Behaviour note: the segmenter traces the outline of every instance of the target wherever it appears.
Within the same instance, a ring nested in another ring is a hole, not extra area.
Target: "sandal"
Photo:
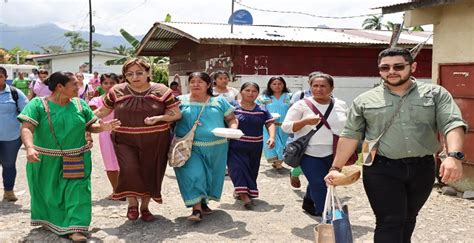
[[[198,222],[202,220],[202,214],[201,210],[193,210],[191,215],[187,217],[189,218],[186,218],[190,221]]]
[[[130,220],[137,220],[139,216],[138,207],[136,206],[130,206],[129,208],[128,206],[127,217]]]
[[[74,242],[76,243],[77,242],[87,242],[87,238],[84,234],[77,232],[69,235],[68,234],[68,238]]]
[[[278,170],[278,169],[282,169],[283,167],[282,163],[284,163],[280,160],[276,160],[278,161],[274,161],[272,164],[272,167]]]
[[[299,177],[297,176],[292,176],[290,172],[290,182],[291,186],[295,188],[299,188],[301,187],[301,183]]]
[[[212,214],[213,210],[212,212],[212,209],[209,208],[207,204],[202,204],[202,212],[204,215],[208,215]]]
[[[140,217],[142,221],[147,222],[151,222],[155,220],[156,218],[154,216],[148,209],[143,209],[145,210],[141,210],[141,215]]]

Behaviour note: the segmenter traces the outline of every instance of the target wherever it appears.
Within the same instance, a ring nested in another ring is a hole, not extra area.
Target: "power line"
[[[243,7],[245,7],[249,9],[264,12],[276,13],[289,14],[295,14],[304,15],[316,18],[335,19],[346,19],[355,18],[366,17],[374,15],[375,14],[366,14],[350,16],[327,16],[317,15],[309,13],[297,11],[287,11],[273,10],[257,8],[246,5],[236,1],[234,1],[236,5],[237,4]]]

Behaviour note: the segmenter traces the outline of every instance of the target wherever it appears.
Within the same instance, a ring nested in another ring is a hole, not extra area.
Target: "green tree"
[[[165,18],[164,22],[171,22],[172,16],[168,13]]]
[[[44,54],[57,54],[66,52],[66,51],[63,46],[57,45],[52,45],[48,46],[40,46],[40,47],[43,51]]]
[[[384,23],[384,27],[388,30],[390,30],[390,31],[394,29],[394,25],[395,25],[393,22],[389,21],[387,21],[385,25]]]
[[[64,36],[68,38],[69,38],[69,42],[72,51],[84,51],[89,49],[89,42],[84,39],[81,37],[79,32],[70,31],[65,33],[64,32]],[[93,41],[92,44],[93,49],[97,49],[101,47],[101,45],[99,42],[95,41]]]
[[[411,31],[416,32],[422,32],[425,30],[420,26],[416,26],[412,28]]]
[[[31,52],[28,50],[24,49],[20,47],[15,47],[9,50],[8,49],[8,54],[10,57],[8,61],[8,62],[12,64],[16,64],[17,62],[17,55],[18,53],[19,60],[19,64],[24,64],[26,61],[26,56],[30,54]]]
[[[370,15],[372,16],[368,18],[363,21],[362,26],[364,29],[373,30],[381,30],[382,26],[382,21],[383,15]]]

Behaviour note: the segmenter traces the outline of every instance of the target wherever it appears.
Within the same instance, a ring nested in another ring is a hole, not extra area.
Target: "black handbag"
[[[300,166],[300,163],[303,156],[311,138],[323,125],[323,122],[320,122],[316,127],[316,128],[312,130],[307,134],[301,137],[286,145],[283,152],[283,161],[288,165],[292,167],[296,167]],[[331,100],[329,106],[324,115],[324,118],[327,119],[334,106],[334,102]]]

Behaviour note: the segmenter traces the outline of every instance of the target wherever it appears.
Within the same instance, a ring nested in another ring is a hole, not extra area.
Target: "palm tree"
[[[389,21],[387,21],[385,25],[384,23],[384,27],[388,30],[390,30],[390,31],[394,29],[394,25],[395,25],[393,22]]]
[[[415,31],[414,32],[418,31],[422,32],[425,30],[420,26],[416,26],[412,28],[411,31]]]
[[[381,30],[382,26],[382,21],[383,15],[370,15],[372,16],[364,20],[362,26],[364,29],[373,30]]]

